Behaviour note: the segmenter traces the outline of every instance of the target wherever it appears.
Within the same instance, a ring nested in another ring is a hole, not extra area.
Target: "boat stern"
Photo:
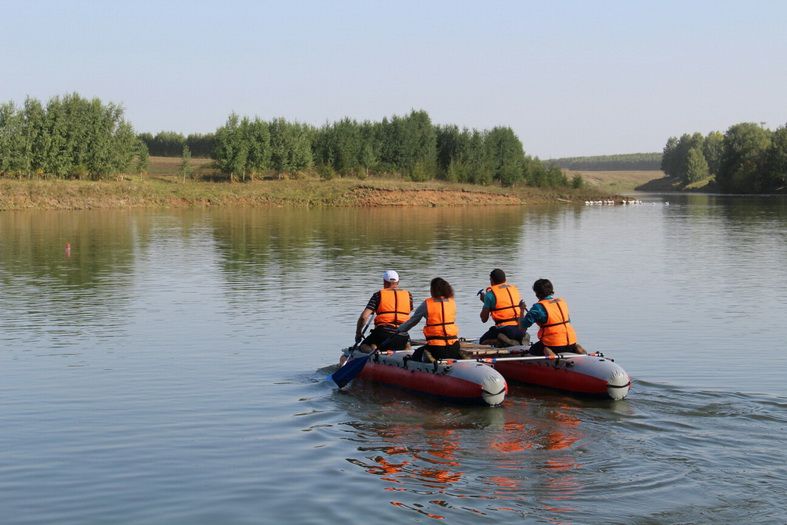
[[[628,394],[631,388],[631,378],[622,367],[615,365],[609,376],[607,383],[607,392],[610,398],[614,400],[620,400],[625,398]]]
[[[482,389],[482,400],[491,406],[496,406],[502,403],[508,391],[507,383],[503,376],[493,369],[489,367],[496,374],[488,374],[483,380],[481,385]]]

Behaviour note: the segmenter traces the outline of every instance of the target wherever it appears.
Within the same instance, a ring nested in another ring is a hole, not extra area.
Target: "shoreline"
[[[413,182],[394,176],[373,176],[366,179],[336,177],[326,181],[309,172],[280,178],[266,178],[243,182],[230,182],[220,177],[209,159],[193,159],[192,164],[195,177],[184,181],[178,174],[181,158],[152,157],[147,174],[119,176],[117,180],[80,180],[0,178],[0,210],[25,210],[36,209],[59,210],[157,208],[256,207],[425,207],[570,204],[580,204],[587,200],[619,198],[617,193],[590,186],[581,189],[555,188],[486,186],[440,181]]]
[[[125,177],[117,181],[41,180],[0,179],[0,211],[38,209],[61,210],[153,208],[226,207],[424,207],[560,204],[580,204],[589,199],[610,198],[611,194],[591,189],[514,187],[510,188],[482,186],[435,181],[415,182],[391,179],[343,179],[325,180],[307,177],[277,180],[258,180],[247,182],[182,181],[177,178],[144,175]]]

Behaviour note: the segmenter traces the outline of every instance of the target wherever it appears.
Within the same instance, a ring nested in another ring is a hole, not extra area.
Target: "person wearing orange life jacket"
[[[409,318],[413,305],[412,295],[409,291],[399,288],[399,274],[393,270],[383,272],[383,288],[374,293],[359,317],[356,328],[356,343],[361,341],[363,328],[372,312],[376,314],[374,321],[375,327],[358,348],[362,351],[368,353],[376,349],[382,343],[388,341],[386,350],[403,350],[409,346],[409,335],[396,335],[396,329]]]
[[[480,344],[491,345],[501,347],[521,345],[527,337],[526,332],[519,327],[519,319],[523,313],[523,307],[520,294],[517,287],[506,282],[506,276],[504,271],[500,269],[493,269],[490,274],[490,287],[486,289],[486,292],[480,291],[479,296],[484,304],[480,314],[481,321],[486,323],[491,317],[496,324],[479,338]]]
[[[397,332],[406,333],[425,318],[426,322],[423,331],[427,344],[416,349],[412,356],[411,360],[431,362],[441,359],[462,359],[458,337],[459,332],[456,323],[456,305],[454,299],[454,292],[450,284],[440,277],[435,277],[430,284],[430,293],[431,297],[422,302],[414,312],[410,319],[397,328]]]
[[[576,334],[571,322],[567,303],[563,299],[555,297],[552,283],[547,279],[538,279],[533,285],[533,290],[538,300],[520,320],[520,326],[524,331],[535,323],[540,327],[538,334],[539,341],[530,347],[530,353],[537,355],[554,356],[560,352],[587,353],[577,342]]]

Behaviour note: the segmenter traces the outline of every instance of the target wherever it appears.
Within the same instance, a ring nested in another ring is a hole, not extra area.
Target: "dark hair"
[[[535,281],[533,285],[533,290],[537,298],[540,300],[554,294],[553,284],[547,279],[542,278]]]
[[[506,281],[506,277],[505,272],[501,269],[497,268],[490,271],[490,279],[493,284],[501,284]]]
[[[432,297],[436,298],[440,297],[447,298],[451,298],[455,295],[453,289],[449,283],[440,277],[436,277],[431,281],[430,286],[430,290]]]

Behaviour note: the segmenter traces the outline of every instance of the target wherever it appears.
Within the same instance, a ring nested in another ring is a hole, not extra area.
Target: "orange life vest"
[[[395,288],[380,289],[380,300],[376,310],[375,326],[392,326],[397,327],[408,319],[411,311],[410,300],[410,296],[407,290]]]
[[[490,313],[497,326],[518,325],[518,320],[522,313],[519,305],[521,297],[516,286],[505,283],[494,285],[488,289],[495,295],[495,306]]]
[[[424,335],[429,345],[440,346],[445,346],[453,344],[457,341],[458,333],[458,328],[455,323],[456,315],[456,306],[453,298],[435,299],[430,297],[426,299],[427,315],[426,325],[423,330]]]
[[[565,301],[559,298],[541,300],[537,303],[542,305],[546,311],[547,315],[547,319],[545,323],[539,323],[540,328],[538,332],[538,338],[546,347],[557,346],[564,346],[576,343],[576,334],[570,322],[569,310]]]

